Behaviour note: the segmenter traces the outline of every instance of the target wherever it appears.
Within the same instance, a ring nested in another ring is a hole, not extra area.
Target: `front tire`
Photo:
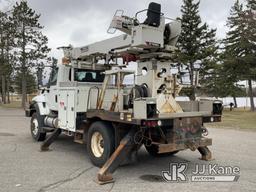
[[[102,167],[112,154],[114,152],[115,148],[115,139],[113,129],[113,127],[108,123],[100,121],[96,122],[94,122],[90,127],[88,132],[88,136],[87,151],[89,155],[91,161],[94,165],[98,167]]]
[[[46,137],[46,133],[42,131],[43,124],[43,120],[44,120],[43,116],[42,116],[36,112],[35,111],[32,115],[31,120],[31,126],[30,124],[31,134],[32,136],[35,141],[44,141]]]
[[[148,146],[145,146],[146,149],[149,154],[154,157],[163,157],[172,156],[179,152],[180,151],[176,151],[164,153],[158,153],[158,146],[156,145],[152,145]]]

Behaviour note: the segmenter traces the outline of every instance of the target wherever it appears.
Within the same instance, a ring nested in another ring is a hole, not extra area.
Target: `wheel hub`
[[[102,134],[98,132],[94,132],[91,139],[91,148],[93,153],[95,157],[101,157],[104,151],[104,142]]]
[[[37,119],[33,119],[32,123],[33,123],[32,129],[32,133],[35,135],[37,135],[39,130],[39,125]]]

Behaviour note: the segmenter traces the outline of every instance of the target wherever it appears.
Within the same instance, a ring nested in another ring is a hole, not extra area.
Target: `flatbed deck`
[[[163,120],[163,121],[176,119],[179,118],[185,118],[202,117],[203,119],[203,123],[214,122],[220,122],[221,120],[221,115],[214,115],[209,112],[190,112],[176,113],[162,114],[158,114],[154,117],[145,119],[136,119],[132,117],[132,113],[128,111],[126,113],[125,111],[121,112],[116,112],[104,110],[93,109],[89,109],[86,114],[86,118],[90,119],[93,118],[98,118],[103,120],[108,121],[132,124],[139,125],[141,125],[143,121]]]

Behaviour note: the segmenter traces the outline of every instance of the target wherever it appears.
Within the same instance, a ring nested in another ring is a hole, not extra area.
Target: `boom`
[[[131,54],[137,56],[143,53],[162,52],[166,52],[170,53],[174,48],[179,36],[181,29],[181,25],[179,21],[175,20],[168,22],[169,19],[164,16],[161,12],[161,8],[159,4],[150,4],[148,9],[143,11],[147,11],[147,19],[143,23],[139,23],[137,16],[140,12],[138,12],[134,18],[122,15],[124,11],[121,11],[121,15],[117,15],[120,13],[120,9],[116,12],[109,27],[108,31],[109,33],[112,29],[117,30],[124,32],[124,34],[108,39],[84,46],[75,48],[71,46],[63,48],[64,52],[64,56],[70,60],[70,61],[75,60],[91,61],[98,58],[105,59],[116,57],[121,57],[125,54]]]

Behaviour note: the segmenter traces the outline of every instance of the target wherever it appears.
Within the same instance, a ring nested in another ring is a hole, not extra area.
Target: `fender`
[[[35,96],[32,100],[32,102],[37,104],[38,106],[40,115],[48,115],[50,114],[50,110],[46,102],[46,98],[44,94],[39,94],[41,95]]]

